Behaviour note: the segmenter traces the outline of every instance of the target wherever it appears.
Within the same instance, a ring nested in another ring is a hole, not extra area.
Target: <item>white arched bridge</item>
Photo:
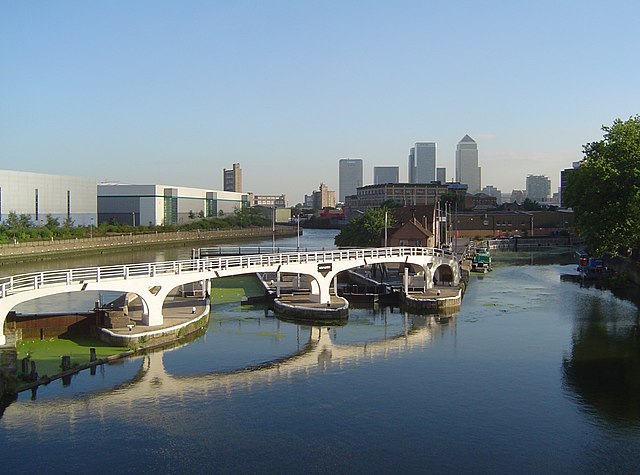
[[[403,264],[407,275],[409,267],[416,274],[424,276],[424,289],[432,287],[433,277],[437,276],[439,281],[448,281],[455,285],[459,284],[460,274],[456,256],[440,249],[416,247],[392,247],[360,249],[336,250],[203,258],[175,261],[45,271],[0,278],[0,328],[4,329],[5,317],[16,305],[34,299],[67,292],[98,291],[112,291],[137,294],[143,304],[143,322],[150,326],[163,325],[163,305],[170,292],[178,286],[200,281],[205,285],[211,279],[243,274],[262,273],[284,273],[303,274],[309,276],[311,281],[311,300],[321,303],[330,303],[331,283],[337,274],[346,270],[374,264]],[[6,341],[4,330],[0,336],[0,345],[4,345]]]

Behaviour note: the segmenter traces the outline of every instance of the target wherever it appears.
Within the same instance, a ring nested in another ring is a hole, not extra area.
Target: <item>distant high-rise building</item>
[[[446,183],[446,168],[442,167],[438,167],[436,170],[436,181],[438,181],[443,184]]]
[[[436,180],[436,142],[416,142],[409,155],[409,171],[410,183],[429,183]]]
[[[321,183],[318,191],[313,191],[313,210],[320,210],[326,208],[335,208],[336,203],[335,196],[335,191],[330,191],[325,183]]]
[[[502,195],[501,191],[492,185],[486,185],[482,190],[481,192],[489,196],[494,197],[496,198],[496,202],[498,205],[502,204]]]
[[[526,191],[524,190],[512,190],[510,201],[511,203],[515,203],[522,204],[526,198]]]
[[[413,146],[410,150],[408,158],[408,183],[414,183],[416,182],[415,177],[415,149]]]
[[[551,183],[548,177],[540,175],[528,175],[526,178],[526,185],[527,197],[531,200],[539,202],[547,201],[550,196],[551,188]]]
[[[378,166],[374,168],[374,184],[399,183],[399,167],[387,166]]]
[[[567,204],[565,201],[565,192],[569,182],[571,176],[575,171],[576,169],[580,167],[581,162],[575,162],[572,164],[572,168],[565,169],[561,171],[560,178],[560,203],[561,207],[566,208]]]
[[[232,169],[223,169],[223,183],[224,191],[238,192],[238,193],[242,192],[242,172],[239,163],[234,163]]]
[[[464,183],[468,185],[468,193],[475,194],[481,191],[481,170],[478,164],[478,150],[476,142],[468,135],[465,135],[457,145],[455,165],[456,167],[456,181],[460,183]]]
[[[363,186],[363,160],[355,158],[356,159],[339,159],[339,201],[344,202],[346,196],[355,195],[357,188]]]

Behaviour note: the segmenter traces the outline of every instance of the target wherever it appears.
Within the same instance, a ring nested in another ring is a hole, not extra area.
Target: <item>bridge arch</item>
[[[330,303],[330,288],[334,277],[342,271],[372,264],[396,263],[411,266],[425,276],[425,288],[431,288],[433,274],[440,266],[447,265],[452,270],[453,286],[459,283],[459,267],[455,255],[431,248],[394,247],[358,249],[221,257],[114,266],[49,271],[0,278],[0,328],[4,329],[4,324],[7,313],[20,303],[36,298],[61,293],[87,290],[133,292],[140,296],[145,306],[145,323],[151,326],[163,325],[162,307],[165,300],[171,290],[180,285],[222,277],[260,272],[279,273],[298,273],[310,276],[316,284],[311,297],[321,303]],[[0,346],[6,343],[5,335],[0,333]]]

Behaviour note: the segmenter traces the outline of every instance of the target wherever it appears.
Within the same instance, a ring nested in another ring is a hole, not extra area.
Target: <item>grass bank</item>
[[[265,290],[257,276],[253,274],[249,275],[233,276],[214,279],[211,280],[211,294],[212,304],[234,302],[242,301],[244,297],[248,298],[257,297],[263,297]]]
[[[36,362],[36,368],[40,378],[47,376],[52,376],[62,371],[61,366],[62,356],[70,356],[72,367],[90,362],[90,348],[95,348],[98,359],[118,354],[129,350],[129,348],[107,346],[100,340],[87,337],[79,337],[72,339],[24,340],[16,343],[18,367],[18,373],[21,374],[21,360],[27,357]]]

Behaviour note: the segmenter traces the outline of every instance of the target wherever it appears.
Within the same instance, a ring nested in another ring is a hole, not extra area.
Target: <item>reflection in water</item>
[[[78,411],[94,413],[107,411],[120,417],[129,417],[140,401],[180,398],[190,395],[225,394],[237,390],[245,390],[256,385],[268,385],[293,378],[307,378],[316,371],[322,372],[332,367],[350,366],[399,356],[404,353],[423,349],[432,343],[435,335],[456,329],[451,323],[456,317],[420,316],[395,313],[396,322],[387,324],[387,318],[378,323],[385,327],[392,327],[397,333],[383,338],[357,342],[335,343],[341,338],[340,327],[298,326],[298,332],[303,335],[301,349],[295,353],[269,361],[224,371],[192,375],[175,375],[166,370],[165,358],[184,347],[180,345],[159,351],[151,352],[142,358],[138,370],[131,379],[114,387],[69,400],[65,398],[41,401],[37,404],[20,404],[11,408],[11,418],[4,421],[7,428],[33,424],[56,425],[74,420]],[[242,333],[249,336],[260,324],[260,319],[245,319],[237,319],[236,324],[242,325]],[[367,319],[363,319],[353,325],[360,325]],[[368,320],[367,324],[375,326],[375,322]],[[367,332],[359,331],[360,337]],[[348,333],[344,339],[350,340]]]
[[[614,425],[635,425],[640,423],[640,358],[638,332],[638,312],[626,302],[614,300],[604,301],[598,296],[589,296],[582,301],[582,305],[576,307],[575,324],[571,354],[563,363],[565,382],[590,412]]]

